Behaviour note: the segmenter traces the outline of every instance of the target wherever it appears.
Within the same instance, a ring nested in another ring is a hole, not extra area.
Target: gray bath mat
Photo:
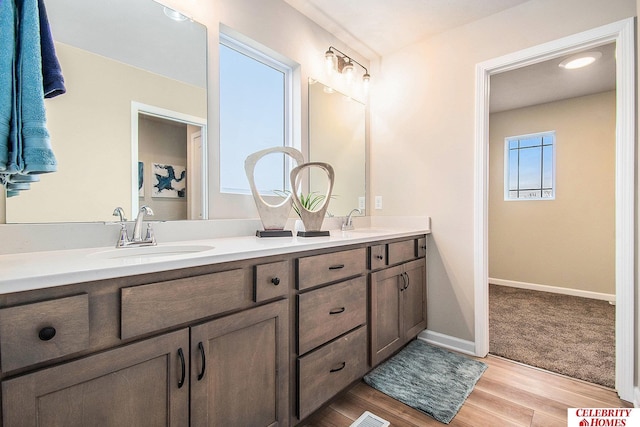
[[[457,413],[487,367],[484,363],[432,346],[421,340],[414,340],[396,355],[380,365],[364,377],[364,381],[372,387],[403,403],[421,411],[431,416],[438,421],[448,424]]]

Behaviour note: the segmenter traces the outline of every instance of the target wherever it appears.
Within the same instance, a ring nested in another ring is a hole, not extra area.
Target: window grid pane
[[[555,195],[553,182],[554,166],[554,149],[555,137],[554,133],[535,134],[524,137],[514,137],[506,139],[505,176],[505,200],[529,199],[553,199]]]

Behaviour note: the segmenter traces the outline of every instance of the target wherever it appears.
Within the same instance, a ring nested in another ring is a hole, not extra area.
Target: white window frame
[[[294,71],[292,67],[275,58],[259,48],[260,47],[249,45],[248,40],[242,41],[220,31],[219,38],[219,43],[265,65],[283,73],[284,77],[284,98],[283,147],[294,147],[293,114],[293,95]],[[232,188],[226,188],[222,187],[222,181],[220,177],[219,184],[220,193],[250,195],[252,194],[248,183],[246,189]],[[283,181],[284,189],[288,189],[289,175],[290,171],[294,166],[290,158],[285,163]],[[222,140],[220,140],[220,145],[219,150],[221,151]],[[222,162],[220,151],[219,156],[220,162]],[[219,174],[223,169],[219,167]]]
[[[556,131],[545,131],[528,134],[505,137],[504,142],[504,201],[546,201],[555,200],[556,196]],[[542,138],[549,136],[553,137],[552,152],[552,185],[551,189],[552,193],[551,197],[538,197],[516,198],[510,196],[509,181],[509,143],[514,140],[536,138]]]

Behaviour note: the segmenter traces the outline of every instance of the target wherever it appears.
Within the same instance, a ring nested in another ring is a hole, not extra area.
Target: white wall
[[[474,151],[474,121],[475,67],[477,63],[635,15],[637,6],[633,0],[533,0],[519,6],[439,35],[382,58],[372,65],[372,74],[377,76],[371,95],[371,196],[383,195],[384,211],[373,211],[385,215],[430,215],[433,223],[428,265],[429,277],[428,328],[433,331],[470,341],[474,340],[474,255],[473,251]]]

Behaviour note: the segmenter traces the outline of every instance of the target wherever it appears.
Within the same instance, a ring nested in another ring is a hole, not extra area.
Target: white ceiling
[[[285,1],[369,59],[373,59],[393,52],[406,46],[453,28],[472,22],[526,2],[527,0],[347,0],[283,0]]]
[[[570,70],[559,67],[559,63],[563,61],[566,57],[557,58],[511,71],[491,76],[490,87],[490,112],[496,112],[594,94],[615,89],[616,84],[615,42],[606,45],[584,50],[602,52],[602,57],[590,66],[578,69]]]
[[[350,47],[371,60],[375,59],[432,36],[524,3],[529,0],[312,0],[283,0],[344,42]],[[557,67],[564,57],[492,76],[491,81],[491,112],[500,111],[597,93],[615,88],[615,65],[614,44],[596,49],[603,53],[602,58],[592,65],[583,69],[570,71]]]
[[[167,19],[162,13],[162,7],[152,0],[116,0],[93,2],[82,0],[47,0],[47,9],[55,39],[85,49],[173,78],[200,86],[206,85],[206,28],[188,21],[180,23]],[[284,0],[361,54],[373,59],[437,34],[518,5],[528,0]],[[615,63],[614,48],[611,44],[608,48],[600,47],[603,57],[593,65],[584,69],[571,71],[560,69],[557,65],[563,58],[492,76],[491,81],[491,111],[500,111],[615,89]],[[195,54],[184,46],[197,50]]]
[[[163,6],[152,0],[104,0],[98,1],[76,0],[46,0],[46,8],[53,37],[57,41],[155,73],[200,87],[206,87],[206,66],[207,62],[206,27],[188,20],[177,22],[170,19],[163,13]]]

